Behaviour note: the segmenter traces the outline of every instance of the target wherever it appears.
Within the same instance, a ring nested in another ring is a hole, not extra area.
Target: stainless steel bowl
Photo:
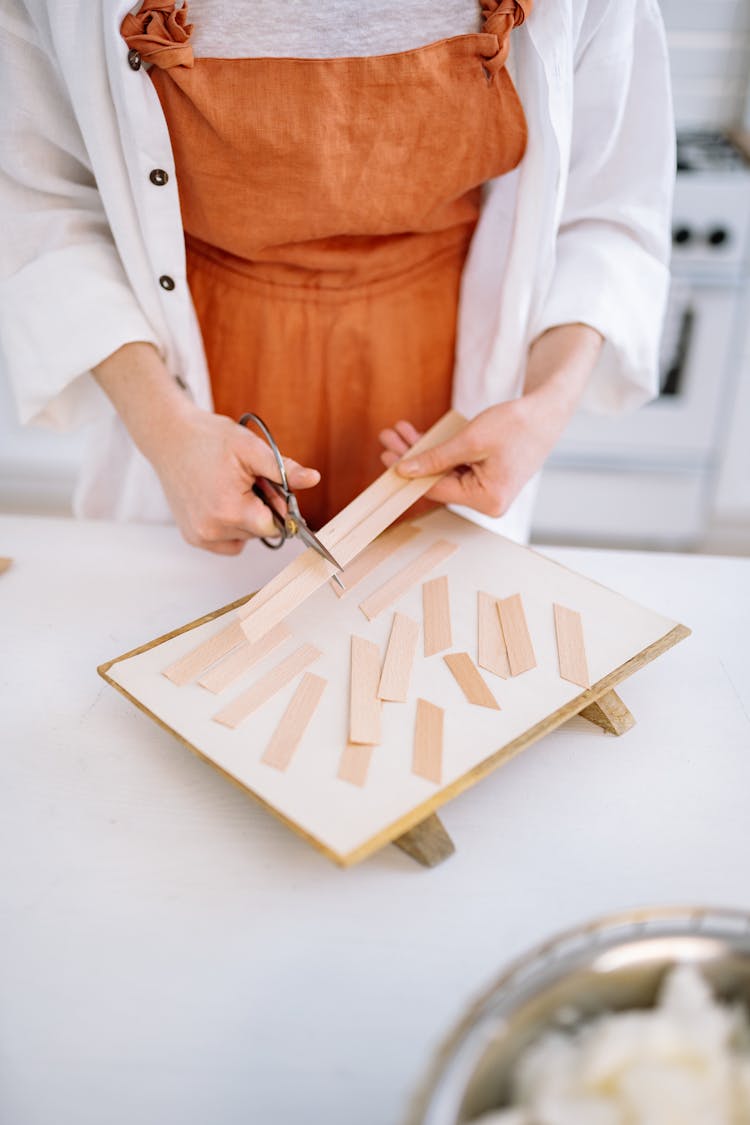
[[[520,1053],[546,1029],[587,1020],[606,1011],[653,1006],[664,974],[677,963],[696,963],[719,998],[744,1004],[750,1013],[750,912],[704,908],[649,909],[607,918],[558,936],[517,961],[475,1002],[442,1046],[411,1106],[406,1125],[464,1125],[487,1111],[509,1105],[511,1075]]]

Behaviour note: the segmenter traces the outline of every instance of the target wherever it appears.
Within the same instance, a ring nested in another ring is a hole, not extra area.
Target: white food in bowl
[[[750,1028],[744,1011],[717,1001],[695,967],[681,964],[666,976],[655,1008],[604,1014],[569,1032],[549,1031],[523,1052],[513,1074],[513,1108],[483,1115],[475,1125],[750,1125]]]

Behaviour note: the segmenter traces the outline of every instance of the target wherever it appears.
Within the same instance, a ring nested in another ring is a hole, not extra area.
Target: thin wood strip
[[[337,597],[342,597],[366,578],[400,549],[420,534],[421,529],[407,523],[401,523],[381,534],[337,575],[342,586],[331,580],[330,585]]]
[[[377,694],[380,699],[395,702],[406,702],[419,633],[419,623],[401,613],[394,613],[391,630],[382,669]]]
[[[321,654],[319,650],[310,644],[305,644],[275,666],[222,710],[213,716],[214,721],[231,728],[235,729],[255,711],[285,686],[306,667],[317,659]]]
[[[253,644],[244,639],[241,645],[226,656],[214,666],[198,681],[201,686],[214,693],[219,693],[228,687],[247,671],[291,636],[290,629],[282,622]]]
[[[479,666],[505,679],[511,675],[508,657],[497,608],[497,599],[479,590],[477,596],[477,662]]]
[[[238,621],[232,621],[229,625],[204,641],[181,658],[163,670],[163,675],[176,685],[182,686],[192,681],[208,668],[243,643],[246,637]]]
[[[500,710],[500,706],[475,665],[468,653],[461,652],[450,654],[446,654],[443,658],[469,703],[493,709]]]
[[[497,601],[497,608],[507,652],[511,675],[516,676],[537,666],[520,593]]]
[[[452,633],[450,611],[449,589],[447,576],[440,576],[424,583],[422,589],[424,633],[424,654],[427,658],[452,646]]]
[[[351,635],[350,678],[350,707],[349,741],[358,744],[376,745],[381,741],[381,717],[382,705],[377,696],[380,673],[380,652],[376,644],[362,637]]]
[[[553,602],[555,627],[560,678],[584,688],[590,687],[590,681],[580,613]]]
[[[453,554],[458,548],[457,544],[439,539],[394,575],[360,604],[360,608],[369,620],[373,620],[397,601],[427,574]]]
[[[9,557],[0,557],[0,575],[4,573],[11,567],[13,560]]]
[[[260,761],[281,771],[286,771],[297,749],[317,707],[327,684],[326,680],[312,673],[305,673],[271,738]]]
[[[356,786],[363,787],[366,782],[374,747],[370,745],[360,745],[349,742],[343,751],[338,770],[338,778]]]
[[[414,479],[401,478],[392,466],[317,533],[318,537],[343,566],[350,562],[400,515],[429,490],[444,474]],[[237,612],[244,631],[250,641],[257,639],[286,617],[326,582],[335,571],[335,567],[310,547],[275,577]],[[441,418],[409,451],[410,456],[428,449],[456,435],[466,425],[465,418],[452,410]]]
[[[428,701],[420,698],[417,702],[416,720],[413,749],[412,772],[436,784],[440,784],[442,780],[443,734],[444,710]]]

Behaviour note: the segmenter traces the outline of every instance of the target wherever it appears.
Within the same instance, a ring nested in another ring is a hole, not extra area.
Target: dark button
[[[690,228],[686,226],[681,226],[673,229],[672,238],[674,244],[683,245],[689,243],[692,238],[692,232]]]
[[[720,246],[729,240],[729,233],[726,228],[718,227],[709,231],[707,238],[708,243],[713,246]]]
[[[162,169],[155,169],[150,172],[149,180],[156,186],[164,186],[168,181],[169,177],[167,172]]]
[[[168,291],[172,291],[175,287],[175,283],[172,277],[168,275],[162,275],[159,279],[159,283],[162,288]]]
[[[141,54],[135,49],[130,49],[127,56],[128,62],[132,70],[136,71],[140,69],[142,61]]]

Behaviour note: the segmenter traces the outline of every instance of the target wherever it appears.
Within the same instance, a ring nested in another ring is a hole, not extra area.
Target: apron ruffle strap
[[[163,70],[178,66],[192,67],[194,63],[193,51],[189,41],[194,26],[187,22],[188,11],[186,3],[177,9],[174,0],[170,3],[163,0],[144,0],[137,14],[127,14],[121,25],[121,33],[130,48],[139,51],[144,62],[151,63]]]
[[[513,29],[521,25],[530,13],[533,0],[481,0],[483,24],[483,32],[497,36],[498,51],[485,60],[485,67],[488,73],[493,76],[505,65],[508,56],[510,44],[510,35]]]

